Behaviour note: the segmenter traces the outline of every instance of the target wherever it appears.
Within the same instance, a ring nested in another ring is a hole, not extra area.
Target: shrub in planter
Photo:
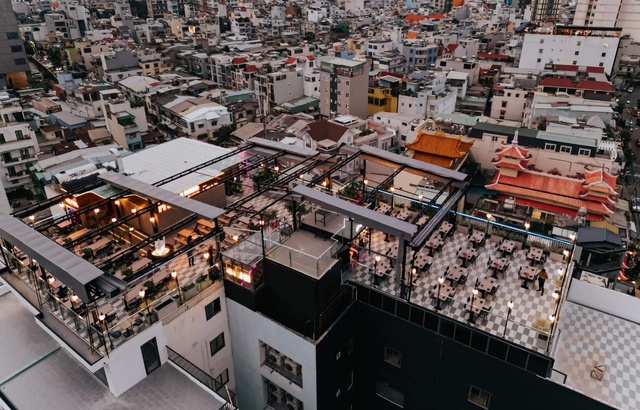
[[[196,280],[197,283],[201,283],[205,281],[207,279],[207,275],[206,274],[204,275],[199,276]]]
[[[190,283],[190,284],[185,285],[181,287],[182,292],[186,292],[190,290],[195,287],[195,285],[194,283]]]
[[[123,270],[122,269],[122,273],[124,277],[128,277],[132,275],[133,273],[132,269],[131,268],[127,268]]]

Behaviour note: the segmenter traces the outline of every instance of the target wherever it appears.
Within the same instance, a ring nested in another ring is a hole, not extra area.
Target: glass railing
[[[339,260],[335,256],[338,250],[341,246],[339,242],[333,241],[329,247],[321,254],[317,256],[311,255],[302,251],[286,246],[285,244],[288,237],[280,236],[276,236],[280,242],[271,241],[271,246],[266,252],[267,258],[275,261],[283,265],[307,274],[314,277],[319,278]]]
[[[156,293],[155,297],[146,299],[130,313],[122,311],[114,311],[115,319],[108,322],[106,315],[103,321],[99,321],[100,300],[93,304],[86,306],[79,300],[73,302],[71,290],[67,290],[65,294],[55,291],[47,281],[42,277],[43,273],[35,261],[29,258],[24,262],[5,247],[2,248],[8,260],[10,271],[20,280],[31,288],[36,294],[40,310],[47,307],[50,313],[82,340],[94,351],[106,357],[109,352],[158,321],[160,309],[164,318],[222,279],[219,262],[214,263],[211,268],[217,267],[218,269],[209,269],[191,280],[178,283],[175,279],[170,279],[167,284]],[[141,285],[137,284],[131,288]]]

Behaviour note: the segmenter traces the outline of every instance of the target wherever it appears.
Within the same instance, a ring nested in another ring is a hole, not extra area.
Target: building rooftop
[[[223,408],[224,403],[194,382],[168,362],[119,397],[114,397],[106,386],[101,382],[65,350],[61,348],[55,340],[36,323],[36,319],[11,293],[0,296],[0,310],[3,314],[0,318],[0,331],[3,336],[3,349],[0,349],[0,376],[3,382],[3,393],[13,405],[19,408],[45,408],[53,410],[75,408],[128,408],[136,403],[159,409],[168,409],[185,408],[206,410]]]

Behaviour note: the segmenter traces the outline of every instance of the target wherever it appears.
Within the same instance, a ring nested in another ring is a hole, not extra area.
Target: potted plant
[[[93,256],[91,249],[87,248],[84,248],[82,251],[84,260],[88,260],[91,259]]]
[[[271,222],[276,219],[277,219],[277,211],[274,209],[267,209],[263,211],[260,214],[261,219],[264,221],[265,225],[269,224]]]
[[[182,292],[184,301],[189,300],[196,296],[198,292],[198,291],[195,287],[195,283],[190,283],[181,287]]]
[[[294,230],[300,225],[302,221],[302,217],[310,212],[310,209],[306,206],[293,200],[288,200],[285,204],[286,209],[290,212],[291,219],[294,223]],[[298,217],[294,221],[294,213]]]
[[[126,278],[132,275],[133,273],[132,269],[130,268],[125,268],[122,272],[123,276]]]
[[[156,287],[155,283],[151,280],[149,280],[145,282],[144,285],[146,289],[146,296],[149,297],[149,298],[154,296],[156,292]]]

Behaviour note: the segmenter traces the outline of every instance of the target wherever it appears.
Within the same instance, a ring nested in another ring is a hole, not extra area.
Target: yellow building
[[[434,132],[418,129],[417,138],[411,143],[406,143],[405,147],[413,151],[412,158],[447,168],[458,170],[468,155],[470,149],[474,142],[472,138],[456,135],[450,135],[440,130]]]
[[[393,95],[391,88],[369,87],[368,90],[368,116],[383,111],[396,113],[398,108],[398,97]]]

